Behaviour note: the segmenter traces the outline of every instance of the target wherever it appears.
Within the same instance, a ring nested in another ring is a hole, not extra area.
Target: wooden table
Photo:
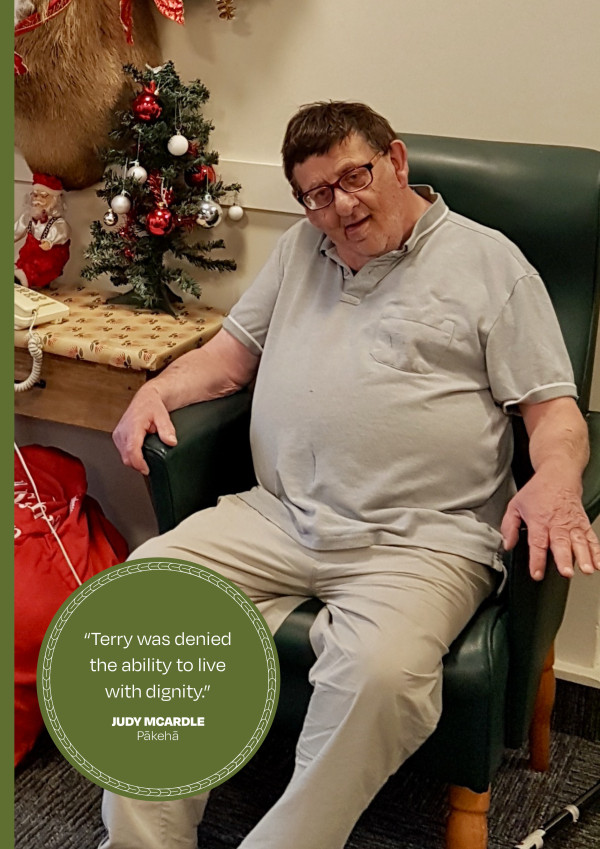
[[[42,341],[44,352],[40,385],[15,395],[15,413],[35,418],[75,425],[111,432],[138,388],[178,356],[203,344],[214,335],[221,326],[223,314],[209,307],[186,304],[176,308],[177,318],[160,313],[105,304],[107,294],[83,285],[65,287],[55,283],[48,291],[49,295],[67,304],[70,308],[69,316],[59,324],[41,325],[36,329]],[[15,331],[15,381],[22,381],[30,374],[32,362],[27,347],[27,331]]]

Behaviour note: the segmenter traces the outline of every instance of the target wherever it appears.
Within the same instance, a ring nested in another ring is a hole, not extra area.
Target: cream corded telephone
[[[28,341],[28,348],[33,360],[32,371],[27,379],[15,384],[15,392],[23,392],[33,387],[38,381],[40,377],[43,352],[41,340],[38,334],[33,331],[33,327],[39,324],[58,321],[68,315],[69,307],[36,290],[29,289],[15,283],[14,288],[15,307],[14,312],[14,326],[16,330],[29,328]]]
[[[14,311],[14,323],[15,329],[23,329],[47,322],[53,322],[63,318],[69,313],[69,307],[53,299],[39,291],[15,284],[14,289],[15,306]]]

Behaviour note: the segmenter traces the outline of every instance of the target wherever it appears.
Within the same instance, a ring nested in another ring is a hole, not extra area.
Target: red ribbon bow
[[[183,0],[154,0],[156,7],[164,16],[173,21],[180,24],[184,24],[184,13]],[[127,43],[133,44],[132,28],[133,24],[132,11],[132,0],[120,0],[120,17],[126,36]]]
[[[46,15],[42,17],[39,12],[35,12],[21,20],[15,26],[15,37],[27,32],[32,31],[64,10],[71,0],[51,0],[47,9]],[[15,76],[26,74],[28,70],[20,55],[15,50],[14,59],[14,70]]]

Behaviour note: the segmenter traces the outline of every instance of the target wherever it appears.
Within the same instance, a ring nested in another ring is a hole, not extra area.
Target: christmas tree
[[[223,240],[196,240],[191,232],[197,228],[210,229],[221,221],[222,211],[218,201],[226,193],[239,191],[239,184],[224,185],[216,178],[217,152],[207,149],[213,125],[203,118],[201,108],[210,94],[198,79],[185,86],[175,71],[170,61],[161,67],[142,71],[130,65],[124,69],[141,88],[128,110],[119,115],[119,124],[111,135],[116,144],[105,155],[104,187],[96,193],[107,200],[109,207],[103,222],[94,221],[91,226],[91,240],[86,253],[87,264],[81,273],[88,281],[106,272],[115,286],[129,286],[127,291],[109,300],[139,308],[160,309],[173,314],[172,303],[182,300],[173,287],[198,297],[201,293],[198,283],[183,267],[172,262],[173,258],[205,270],[230,271],[236,267],[232,259],[212,259],[212,252],[224,248]]]

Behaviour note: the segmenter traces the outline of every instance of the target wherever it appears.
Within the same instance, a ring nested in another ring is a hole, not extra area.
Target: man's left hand
[[[558,570],[564,577],[573,577],[575,562],[582,573],[591,574],[600,568],[600,542],[592,528],[581,503],[580,487],[559,483],[552,473],[540,470],[509,502],[501,527],[505,550],[510,550],[517,542],[520,525],[523,521],[528,528],[529,562],[530,573],[535,580],[541,580],[545,573],[548,551],[552,552]]]

